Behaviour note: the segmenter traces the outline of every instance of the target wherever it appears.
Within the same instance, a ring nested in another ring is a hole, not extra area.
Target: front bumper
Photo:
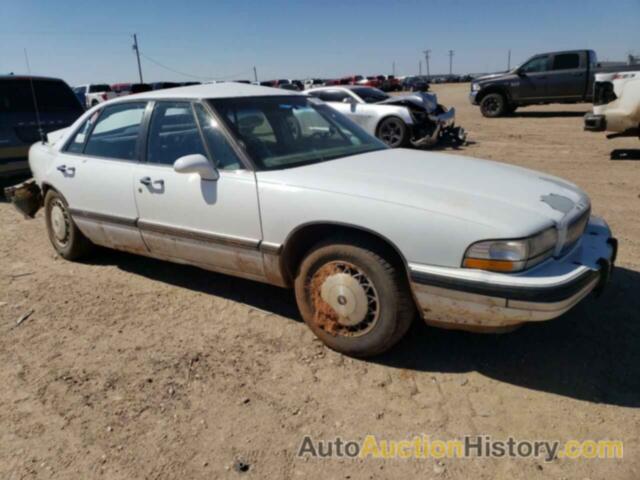
[[[617,254],[617,243],[606,223],[601,218],[591,217],[585,232],[573,250],[560,259],[551,259],[528,271],[517,274],[504,274],[460,268],[434,267],[410,263],[411,285],[419,310],[426,321],[453,328],[474,330],[481,329],[492,329],[517,325],[526,322],[550,320],[565,313],[593,291],[601,292],[609,280]]]
[[[472,105],[478,105],[477,98],[479,91],[470,91],[469,96],[469,100]]]
[[[455,125],[455,117],[456,113],[455,108],[452,108],[440,114],[434,115],[428,115],[427,120],[422,124],[412,126],[411,145],[418,148],[431,146],[436,144],[442,139],[447,137],[459,143],[463,143],[467,140],[467,135],[464,129]]]
[[[591,113],[587,113],[584,118],[584,130],[588,131],[599,132],[605,131],[607,126],[606,117],[603,115],[598,115]]]

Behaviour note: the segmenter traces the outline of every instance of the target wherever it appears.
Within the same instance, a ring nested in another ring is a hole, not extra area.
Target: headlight
[[[480,85],[477,83],[471,83],[471,91],[476,91],[480,90]]]
[[[557,241],[557,230],[552,227],[528,238],[511,240],[495,240],[483,241],[472,244],[466,251],[462,267],[493,271],[506,272],[515,272],[524,270],[538,264],[552,255]]]

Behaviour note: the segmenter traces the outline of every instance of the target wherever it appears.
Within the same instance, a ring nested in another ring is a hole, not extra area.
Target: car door
[[[54,187],[67,199],[72,217],[82,232],[96,244],[119,249],[140,252],[148,251],[136,226],[137,212],[133,190],[133,172],[140,155],[142,121],[147,104],[143,102],[126,102],[107,106],[96,112],[81,125],[57,157],[52,181]]]
[[[581,55],[577,52],[572,52],[568,53],[560,53],[552,56],[548,85],[548,96],[557,100],[578,100],[583,97],[587,83],[587,68],[585,55],[582,55],[583,59],[581,63]]]
[[[544,99],[547,94],[547,90],[549,55],[540,55],[531,59],[518,69],[519,83],[518,90],[520,100],[531,100]]]
[[[222,272],[257,279],[263,276],[262,257],[258,249],[262,237],[256,183],[254,172],[245,168],[212,115],[202,104],[185,101],[157,101],[148,121],[145,161],[136,166],[134,176],[136,201],[138,209],[138,223],[143,239],[153,255],[175,261],[187,263]],[[193,154],[203,154],[213,162],[219,173],[218,180],[204,180],[196,173],[177,173],[172,166],[180,157]]]

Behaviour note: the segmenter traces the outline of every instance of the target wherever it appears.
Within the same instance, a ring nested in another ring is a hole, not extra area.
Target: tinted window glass
[[[369,103],[376,103],[385,100],[390,97],[380,90],[373,88],[354,88],[352,91],[361,98],[364,102]]]
[[[329,102],[342,102],[344,99],[349,97],[349,94],[345,92],[337,90],[327,90],[329,91],[313,92],[312,91],[311,95],[321,99],[321,100]]]
[[[43,113],[50,112],[71,112],[79,114],[83,111],[77,98],[71,89],[63,81],[33,79],[33,86],[39,110]],[[28,79],[0,79],[0,113],[35,112],[32,88],[32,82]]]
[[[579,55],[575,53],[565,54],[555,55],[553,63],[553,70],[575,69],[579,67]]]
[[[384,144],[330,107],[314,99],[303,96],[288,97],[275,96],[265,97],[218,99],[210,101],[232,132],[254,161],[258,168],[267,170],[289,168],[306,164],[321,162],[386,148]]]
[[[82,126],[80,127],[67,146],[66,151],[73,153],[83,153],[85,143],[88,135],[100,112],[95,112],[90,118],[86,120]]]
[[[217,122],[205,109],[202,105],[196,103],[195,108],[199,124],[208,147],[217,168],[225,170],[233,170],[242,168],[241,163],[234,151],[221,131]]]
[[[125,103],[108,106],[103,109],[91,134],[85,146],[84,153],[88,155],[133,161],[136,157],[136,147],[142,119],[146,105],[146,103]]]
[[[537,57],[529,61],[520,68],[520,71],[527,73],[532,73],[543,72],[547,70],[548,56],[544,56],[542,57]]]
[[[151,163],[171,165],[179,158],[186,155],[197,154],[207,155],[189,102],[159,102],[155,107],[152,115],[149,132],[147,152],[147,161]]]
[[[103,92],[108,92],[112,91],[110,86],[106,84],[95,84],[89,86],[89,91],[90,93]]]

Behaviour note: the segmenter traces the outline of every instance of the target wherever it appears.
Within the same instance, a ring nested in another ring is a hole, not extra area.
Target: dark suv
[[[83,112],[83,108],[71,89],[63,80],[52,78],[7,75],[0,77],[0,178],[30,172],[27,160],[29,147],[40,139],[43,134],[70,126]],[[39,115],[39,125],[36,111],[36,104]]]

